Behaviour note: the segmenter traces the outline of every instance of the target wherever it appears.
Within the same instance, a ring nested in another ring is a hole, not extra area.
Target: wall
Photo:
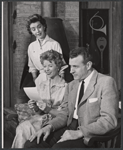
[[[37,13],[41,14],[41,2],[17,2],[15,7],[17,11],[17,17],[13,26],[14,38],[15,41],[16,39],[17,47],[14,54],[13,52],[13,78],[14,76],[13,83],[13,103],[17,101],[19,101],[18,92],[20,83],[23,70],[25,62],[26,54],[27,54],[27,50],[30,40],[30,36],[26,28],[26,23],[27,17],[35,13]]]
[[[111,77],[112,75],[116,81],[117,85],[119,90],[121,90],[121,2],[112,2],[112,52],[110,54],[110,59],[111,63],[110,65],[111,71],[110,69],[111,73]]]
[[[56,17],[63,19],[63,21],[65,28],[68,41],[70,49],[72,49],[79,45],[79,2],[75,2],[75,1],[73,2],[57,2],[56,4],[56,8],[55,13]]]

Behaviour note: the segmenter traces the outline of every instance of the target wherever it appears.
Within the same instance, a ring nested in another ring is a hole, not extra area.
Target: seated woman
[[[62,58],[61,54],[53,50],[48,50],[50,51],[45,52],[40,56],[41,64],[43,65],[45,73],[46,73],[48,80],[42,82],[37,88],[41,99],[39,101],[31,100],[28,101],[28,106],[30,109],[30,110],[34,109],[35,110],[35,114],[28,118],[24,121],[20,123],[16,129],[16,135],[13,142],[12,147],[13,148],[22,148],[24,147],[24,143],[29,139],[31,135],[38,131],[40,129],[50,120],[55,117],[60,109],[64,95],[66,85],[67,85],[64,79],[59,76],[59,72],[63,64]],[[56,111],[51,111],[52,109]]]

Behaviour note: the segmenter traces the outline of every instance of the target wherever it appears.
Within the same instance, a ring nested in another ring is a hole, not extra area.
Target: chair
[[[4,108],[4,121],[3,119],[4,123],[4,148],[11,148],[12,143],[15,136],[16,128],[18,124],[18,116],[14,110],[15,109],[9,108]]]
[[[96,135],[89,139],[90,140],[86,143],[85,141],[85,144],[89,146],[91,148],[103,148],[101,147],[105,148],[103,147],[108,148],[120,148],[121,146],[121,109],[119,108],[118,124],[116,128],[103,135]],[[14,125],[15,126],[11,128],[11,132],[14,128],[14,131],[16,127],[18,123],[18,115],[14,112],[10,113],[11,111],[9,109],[5,109],[4,111],[5,115],[5,120],[10,121],[14,121],[16,125],[16,126]],[[16,134],[14,133],[12,136],[13,136]],[[9,114],[8,112],[9,111]]]
[[[112,130],[109,132],[103,135],[98,135],[91,138],[90,139],[87,145],[91,148],[103,148],[101,147],[105,148],[103,147],[108,148],[120,148],[121,146],[121,119],[119,118],[117,127],[113,130]],[[12,115],[7,115],[6,118],[7,120],[11,120],[15,119],[17,122],[17,114],[10,114]]]
[[[101,147],[105,148],[103,147],[108,148],[120,148],[121,146],[121,119],[119,119],[118,126],[113,130],[112,130],[109,132],[103,135],[98,135],[91,138],[90,139],[88,143],[88,146],[92,148],[92,147],[95,148],[101,148]]]

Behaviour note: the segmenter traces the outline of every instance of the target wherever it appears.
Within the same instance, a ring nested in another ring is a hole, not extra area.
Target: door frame
[[[13,20],[12,16],[13,8],[13,3],[11,2],[3,2],[3,19],[2,17],[3,21],[3,47],[2,51],[3,55],[2,54],[3,58],[3,82],[2,80],[3,84],[3,102],[4,107],[11,107],[12,105],[13,89],[13,64],[12,66],[13,58],[13,50],[12,46],[13,40]]]

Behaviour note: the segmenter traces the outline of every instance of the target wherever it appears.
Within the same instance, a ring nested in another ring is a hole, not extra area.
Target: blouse
[[[67,85],[67,84],[64,79],[60,78],[59,77],[59,81],[55,84],[51,86],[50,84],[50,80],[43,81],[42,84],[41,83],[39,87],[37,87],[37,91],[38,90],[41,100],[42,100],[47,103],[48,106],[58,109],[60,109],[60,105],[62,104],[63,96],[64,98],[65,89]]]
[[[42,53],[52,49],[60,53],[61,55],[62,53],[62,51],[59,43],[51,38],[47,35],[46,36],[42,43],[39,43],[38,39],[30,44],[28,48],[28,60],[29,72],[36,72],[38,69],[40,73],[43,71],[43,67],[40,61],[40,56]]]

